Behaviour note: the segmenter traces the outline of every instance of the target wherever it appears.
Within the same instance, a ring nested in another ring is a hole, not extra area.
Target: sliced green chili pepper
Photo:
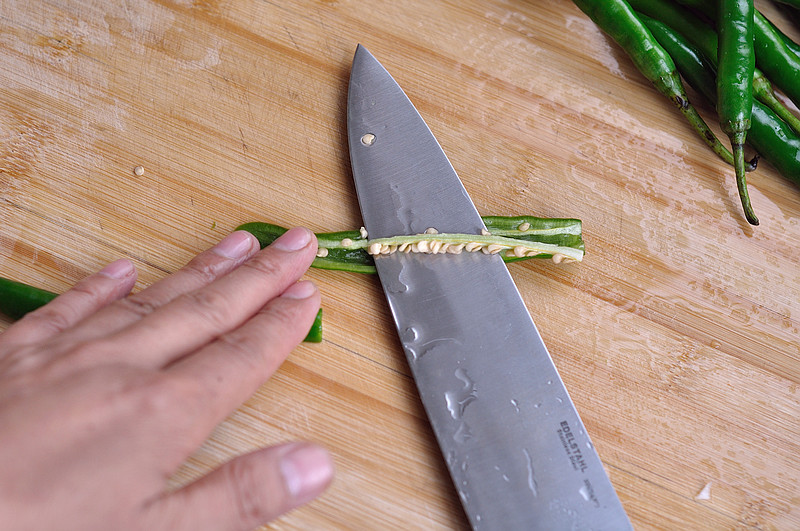
[[[717,12],[718,44],[718,61],[716,82],[717,92],[717,111],[722,129],[730,138],[733,155],[737,187],[746,219],[753,225],[758,225],[759,222],[752,208],[746,183],[744,147],[747,132],[750,128],[753,103],[753,75],[755,68],[755,57],[753,49],[754,9],[752,0],[719,0]]]
[[[321,307],[318,311],[314,321],[307,335],[304,339],[304,342],[317,343],[322,342],[322,321],[323,311]]]
[[[488,250],[491,245],[494,252],[502,252],[503,261],[512,262],[533,258],[549,258],[559,261],[563,259],[578,261],[583,258],[584,245],[580,220],[560,218],[541,218],[530,216],[507,217],[487,216],[482,218],[490,235],[444,234],[422,234],[375,240],[368,239],[365,231],[348,231],[316,234],[320,251],[311,266],[316,268],[364,273],[376,273],[374,261],[368,250],[371,245],[381,245],[386,252],[396,252],[404,244],[411,247],[414,243],[427,242],[424,248],[429,249],[431,244],[437,241],[449,246],[466,248],[467,244],[476,243],[475,250]],[[261,222],[253,222],[240,225],[236,230],[245,230],[255,235],[263,249],[288,230],[282,226]]]
[[[583,257],[584,251],[581,221],[576,219],[554,218],[541,218],[530,216],[506,217],[488,216],[482,218],[490,234],[474,235],[446,234],[432,234],[401,236],[396,238],[368,240],[365,230],[322,233],[316,234],[319,247],[327,256],[315,258],[312,267],[363,273],[375,273],[374,260],[367,250],[370,245],[400,246],[406,239],[408,244],[438,241],[459,246],[476,245],[476,249],[488,252],[502,252],[504,261],[511,262],[533,258],[551,258],[558,263],[562,260],[580,261]],[[0,312],[14,319],[19,319],[27,313],[46,304],[55,298],[57,294],[0,277]],[[270,244],[288,229],[268,223],[255,222],[241,225],[236,230],[246,230],[256,236],[262,248]],[[319,343],[322,339],[322,308],[304,341]],[[514,252],[526,254],[518,257]]]
[[[576,5],[625,50],[641,73],[664,95],[673,102],[704,141],[727,163],[734,165],[733,156],[719,140],[690,103],[671,58],[651,35],[625,0],[573,0]]]
[[[57,294],[16,281],[0,277],[0,312],[14,320],[18,320],[26,314],[43,306],[56,298]],[[322,309],[320,309],[310,330],[304,340],[306,342],[322,342]]]
[[[354,242],[366,241],[365,237],[358,231],[342,231],[344,232],[316,233],[319,248],[328,248],[328,254],[324,257],[318,257],[312,262],[312,267],[323,269],[340,270],[361,273],[376,273],[372,259],[364,248],[352,249],[344,249],[341,245],[342,240],[349,239]],[[264,222],[251,222],[239,226],[235,230],[245,230],[251,233],[259,240],[262,249],[267,246],[289,229],[284,227]]]
[[[784,122],[762,103],[756,101],[753,106],[750,131],[748,135],[748,142],[783,175],[800,185],[800,137]],[[669,52],[687,83],[713,103],[716,97],[715,68],[708,58],[686,38],[665,24],[641,14],[643,21],[662,46]]]

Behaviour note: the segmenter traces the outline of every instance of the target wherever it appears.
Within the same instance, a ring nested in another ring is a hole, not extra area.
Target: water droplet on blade
[[[445,397],[447,407],[453,419],[457,420],[461,419],[467,406],[477,398],[477,393],[474,382],[468,376],[466,370],[462,368],[458,368],[455,372],[455,377],[464,384],[459,388],[455,390],[446,392]]]
[[[538,487],[537,483],[535,479],[535,472],[531,455],[527,449],[523,449],[524,454],[526,459],[527,470],[528,474],[527,480],[529,489],[535,497],[538,496]]]
[[[416,361],[420,356],[415,345],[419,338],[419,333],[416,327],[411,326],[404,329],[400,334],[401,343],[402,343],[408,359]]]
[[[409,283],[403,261],[394,256],[377,256],[376,260],[382,260],[381,269],[381,280],[385,290],[389,294],[397,294],[406,293],[409,289]]]
[[[462,444],[466,442],[473,437],[466,423],[461,422],[458,427],[453,437],[453,438],[457,443]]]
[[[417,330],[414,326],[410,326],[405,329],[402,334],[401,339],[404,343],[412,343],[418,340],[419,334]]]

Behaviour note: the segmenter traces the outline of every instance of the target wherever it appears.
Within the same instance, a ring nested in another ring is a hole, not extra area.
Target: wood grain
[[[349,170],[345,132],[345,101],[350,62],[357,43],[364,43],[403,86],[441,142],[481,213],[581,217],[588,253],[583,263],[561,266],[541,262],[512,265],[511,270],[636,529],[800,529],[800,427],[800,191],[766,163],[749,176],[751,199],[762,226],[749,227],[741,214],[732,171],[711,154],[667,102],[637,73],[626,56],[571,3],[511,0],[403,1],[132,0],[128,1],[3,0],[0,15],[0,274],[59,292],[121,255],[133,259],[141,272],[137,290],[164,277],[243,222],[260,220],[321,230],[355,229],[361,224]],[[211,434],[207,443],[175,474],[175,485],[190,481],[233,456],[264,445],[297,438],[316,440],[331,449],[337,464],[337,480],[323,498],[272,523],[271,529],[462,529],[466,524],[417,396],[378,283],[368,276],[311,270],[324,295],[325,341],[298,347],[276,376]],[[763,1],[757,4],[779,22],[784,19]],[[710,500],[694,498],[710,482]]]

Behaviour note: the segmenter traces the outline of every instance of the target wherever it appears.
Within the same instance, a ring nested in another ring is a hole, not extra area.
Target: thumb
[[[222,530],[240,531],[253,529],[315,498],[324,491],[331,481],[333,473],[332,459],[324,448],[310,443],[290,443],[260,450],[235,458],[197,481],[160,499],[153,507],[157,528],[180,530]]]

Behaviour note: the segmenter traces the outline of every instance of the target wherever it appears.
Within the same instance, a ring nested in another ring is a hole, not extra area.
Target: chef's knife
[[[500,256],[480,253],[442,254],[395,253],[374,258],[416,385],[472,528],[492,530],[631,529],[630,523],[523,301]],[[359,45],[354,56],[348,94],[348,134],[352,169],[364,223],[370,239],[422,233],[430,228],[449,233],[479,234],[486,228],[445,154],[416,109],[393,78],[365,48]]]

